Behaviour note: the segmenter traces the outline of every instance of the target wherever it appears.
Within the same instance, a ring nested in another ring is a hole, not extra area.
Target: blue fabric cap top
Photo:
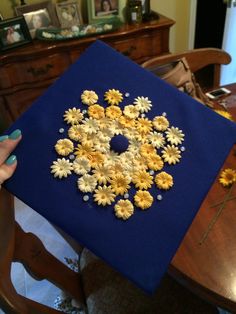
[[[8,133],[15,129],[21,129],[23,137],[21,142],[13,154],[17,156],[18,166],[14,175],[5,185],[7,189],[51,222],[62,229],[133,282],[151,294],[157,287],[226,158],[236,139],[236,125],[163,81],[102,42],[97,40],[80,57],[11,127]],[[85,160],[83,153],[90,148],[82,142],[85,137],[88,143],[95,141],[92,151],[93,159],[101,160],[100,166],[109,164],[108,174],[103,172],[103,179],[91,164],[95,160]],[[109,173],[118,169],[121,165],[124,169],[118,179],[126,184],[128,192],[115,195],[113,187],[114,179],[109,179]],[[51,173],[52,164],[57,162],[58,158],[66,165],[69,175],[60,179]],[[116,204],[125,204],[133,214],[128,220],[119,219],[114,213],[120,207]],[[111,203],[101,207],[96,200],[96,189],[113,199]],[[172,187],[166,189],[158,185],[161,172],[168,173]],[[112,107],[113,98],[128,94],[120,103]],[[90,183],[96,181],[93,189],[89,190],[83,180],[85,176]],[[149,199],[150,206],[142,208],[138,206],[142,201]],[[117,111],[117,118],[111,116],[105,121],[102,117],[109,117],[109,110]],[[107,90],[118,90],[121,95],[106,95]],[[91,101],[91,96],[99,106],[86,105],[84,101]],[[96,95],[85,95],[81,102],[81,95],[86,91],[94,91]],[[67,118],[73,119],[77,116],[80,122],[68,124]],[[166,162],[172,153],[177,157],[171,163]],[[101,115],[101,119],[91,119],[91,115]],[[161,130],[160,124],[166,124],[166,130]],[[64,155],[59,158],[57,152],[62,150]],[[125,165],[118,163],[125,156]],[[109,148],[117,153],[108,154]],[[109,123],[105,133],[104,123]],[[111,106],[106,101],[110,96]],[[143,181],[148,182],[146,187],[142,185]],[[155,151],[155,159],[150,152]],[[149,99],[152,105],[149,109]],[[115,168],[113,164],[117,160]]]
[[[119,153],[119,154],[126,151],[129,145],[129,141],[128,140],[125,136],[121,135],[116,135],[111,139],[110,143],[111,149],[115,152]]]

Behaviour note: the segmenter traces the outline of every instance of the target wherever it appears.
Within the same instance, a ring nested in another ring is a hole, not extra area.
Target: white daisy
[[[123,131],[123,135],[127,137],[127,138],[131,140],[136,138],[138,135],[139,134],[136,128],[125,128]]]
[[[106,154],[106,158],[104,162],[105,165],[111,165],[119,160],[119,158],[118,154],[111,150],[112,151],[110,151]]]
[[[84,128],[83,128],[85,133],[91,134],[96,133],[99,127],[97,120],[96,120],[92,118],[86,118],[83,122],[84,126]]]
[[[167,141],[171,143],[172,144],[177,145],[182,143],[184,139],[184,135],[182,131],[177,127],[173,127],[173,126],[169,128],[168,128],[166,132],[165,131],[166,135]]]
[[[158,148],[162,147],[165,143],[165,139],[162,133],[152,132],[154,133],[150,133],[147,137],[148,139],[154,147]]]
[[[55,177],[59,177],[60,179],[64,177],[66,177],[72,173],[73,167],[72,163],[68,160],[64,158],[60,159],[58,157],[57,161],[53,161],[53,165],[49,168],[51,168],[51,172],[54,176]]]
[[[85,174],[89,172],[91,168],[90,164],[87,158],[83,157],[78,157],[80,158],[76,158],[73,163],[73,168],[75,173],[79,175],[81,175]]]
[[[151,101],[146,97],[140,96],[142,97],[139,97],[135,98],[134,104],[137,106],[138,110],[142,113],[147,112],[151,109],[152,105]]]
[[[96,178],[91,175],[87,174],[85,174],[80,178],[79,178],[77,182],[79,190],[86,193],[89,192],[93,192],[95,190],[97,183]]]
[[[112,120],[110,127],[110,129],[113,135],[118,135],[123,133],[123,128],[119,122],[118,120]]]

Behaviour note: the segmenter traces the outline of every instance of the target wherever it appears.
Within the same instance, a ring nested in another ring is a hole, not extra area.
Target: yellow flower
[[[134,197],[135,206],[139,207],[139,208],[143,209],[143,210],[148,208],[151,207],[151,206],[153,202],[153,198],[151,194],[147,191],[143,191],[139,190],[140,191],[137,191]]]
[[[101,106],[97,104],[89,106],[88,111],[88,115],[93,118],[96,119],[100,119],[105,117],[104,108]]]
[[[86,90],[84,91],[83,92],[81,96],[82,103],[87,105],[89,106],[95,104],[98,100],[98,95],[93,91]]]
[[[107,186],[105,185],[103,186],[98,186],[98,189],[95,190],[94,197],[95,202],[99,203],[97,204],[100,205],[104,206],[106,205],[110,205],[115,199],[115,195],[112,191],[111,186]]]
[[[163,168],[164,164],[163,160],[162,159],[159,155],[155,154],[148,156],[147,160],[147,164],[149,168],[150,169],[155,171],[160,170]]]
[[[127,105],[129,106],[125,106],[124,109],[124,115],[132,119],[138,118],[139,114],[139,110],[138,110],[137,106],[131,105]]]
[[[142,170],[146,170],[148,167],[147,163],[145,158],[139,155],[139,156],[136,157],[133,161],[133,165],[135,170],[141,171]]]
[[[140,153],[142,156],[147,157],[155,153],[156,153],[156,152],[155,148],[150,144],[146,143],[144,144],[142,144],[140,148]]]
[[[88,157],[89,162],[91,166],[92,167],[94,168],[98,166],[103,163],[105,158],[103,154],[101,152],[97,151],[93,152],[91,152]]]
[[[106,108],[106,115],[108,118],[115,119],[119,118],[122,114],[122,110],[118,107],[114,105],[112,105]]]
[[[116,217],[120,218],[124,220],[127,220],[132,214],[133,216],[134,211],[134,207],[132,203],[128,200],[119,200],[115,206],[114,209],[115,209],[115,213]]]
[[[169,174],[163,171],[163,172],[160,173],[156,175],[155,180],[155,182],[158,188],[161,189],[166,190],[170,189],[173,185],[173,177]]]
[[[109,104],[114,105],[118,105],[123,99],[122,93],[119,92],[119,90],[111,89],[109,90],[105,93],[104,98],[108,103]]]
[[[166,117],[162,116],[156,116],[153,120],[153,125],[156,130],[161,131],[165,131],[169,126],[169,122]]]
[[[66,177],[72,173],[73,167],[72,163],[69,162],[71,161],[64,159],[66,158],[61,158],[63,159],[57,159],[57,161],[53,161],[53,165],[51,167],[51,172],[54,176],[55,177],[59,177],[60,179],[64,177]]]
[[[232,116],[229,112],[222,110],[214,110],[215,112],[228,119],[232,121],[233,121],[233,117]]]
[[[65,121],[69,124],[77,124],[83,119],[83,115],[80,110],[81,109],[76,109],[75,107],[71,109],[68,109],[65,113],[63,117],[64,117],[64,121]]]
[[[81,157],[83,156],[88,158],[90,155],[94,150],[92,146],[88,144],[78,144],[75,153],[76,156]]]
[[[118,162],[113,162],[111,165],[111,169],[110,167],[112,174],[112,176],[120,175],[121,174],[124,172],[124,168],[122,164]]]
[[[129,128],[131,128],[135,126],[135,120],[130,118],[126,116],[123,116],[123,115],[118,119],[120,120],[118,120],[120,124],[124,127]]]
[[[78,141],[82,139],[80,138],[82,138],[84,134],[83,129],[81,125],[76,125],[78,124],[74,125],[73,125],[69,128],[68,133],[69,138],[75,141]]]
[[[130,187],[129,182],[130,184],[130,180],[126,177],[123,175],[117,175],[113,177],[112,178],[110,181],[111,187],[113,192],[117,195],[123,195],[127,192]]]
[[[162,151],[162,157],[166,163],[167,162],[169,164],[175,164],[180,161],[181,155],[181,154],[178,148],[173,145],[167,145]]]
[[[150,132],[152,128],[152,122],[146,118],[138,118],[138,120],[136,122],[136,127],[139,132],[143,134],[146,134]]]
[[[172,144],[173,144],[177,145],[182,143],[184,139],[184,135],[180,129],[176,127],[175,127],[171,126],[173,127],[168,128],[166,132],[165,131],[166,135],[167,141],[171,143]]]
[[[224,187],[228,187],[232,185],[232,184],[236,182],[236,171],[232,169],[228,168],[224,170],[223,170],[220,176],[219,181]]]
[[[58,140],[55,146],[55,149],[59,155],[66,156],[70,154],[72,151],[73,153],[74,146],[73,142],[71,140],[64,138],[66,139],[62,139]]]
[[[97,180],[99,184],[106,184],[109,179],[110,178],[112,174],[111,170],[109,166],[99,165],[98,165],[93,171],[94,176]]]
[[[143,189],[147,190],[146,189],[150,188],[153,182],[153,178],[149,173],[144,170],[142,170],[135,173],[134,174],[132,178],[133,183],[134,183],[136,188]]]

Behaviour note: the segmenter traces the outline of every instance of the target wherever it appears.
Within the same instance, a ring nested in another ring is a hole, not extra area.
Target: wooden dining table
[[[219,182],[219,176],[222,170],[229,168],[236,170],[236,143],[235,143],[212,186],[205,198],[193,222],[183,240],[169,267],[169,273],[176,278],[179,282],[210,303],[236,314],[236,182],[230,187],[224,187]],[[231,92],[230,96],[216,100],[214,109],[226,110],[232,114],[234,122],[236,119],[236,84],[232,84],[226,86]]]

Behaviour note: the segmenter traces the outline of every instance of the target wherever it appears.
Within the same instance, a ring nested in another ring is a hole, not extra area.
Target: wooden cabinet
[[[91,43],[98,39],[102,40],[136,62],[141,63],[153,56],[169,53],[169,29],[174,23],[174,21],[161,15],[158,20],[140,24],[141,25],[124,25],[118,30],[114,32],[75,40],[55,41],[42,41],[36,40],[29,44],[1,54],[0,55],[0,114],[4,119],[8,125],[17,119],[47,87],[65,71]]]

